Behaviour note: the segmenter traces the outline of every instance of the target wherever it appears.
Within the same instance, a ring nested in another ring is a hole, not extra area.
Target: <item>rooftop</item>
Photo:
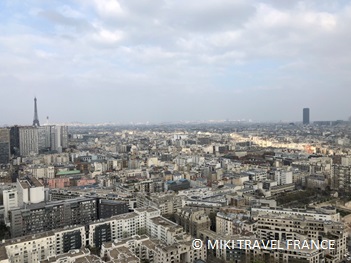
[[[88,262],[86,263],[95,262],[99,262],[101,261],[93,261],[94,257],[96,259],[97,257],[95,256],[91,257],[90,252],[88,249],[80,250],[76,249],[78,250],[72,250],[67,253],[60,255],[52,257],[51,257],[48,259],[41,261],[41,263],[51,263],[56,262],[61,259],[62,260],[70,258],[75,258],[75,262]],[[84,261],[79,261],[81,259]],[[80,257],[78,258],[75,257]]]
[[[139,258],[138,258],[126,247],[124,246],[120,246],[122,247],[116,247],[109,251],[109,255],[114,259],[114,262],[125,263],[129,263],[140,262]]]
[[[66,175],[73,175],[82,173],[79,171],[81,170],[72,170],[70,171],[61,171],[56,174],[57,176]]]
[[[34,177],[27,177],[27,178],[22,180],[18,180],[18,181],[22,187],[24,189],[28,189],[32,187],[43,187],[43,185],[39,180]]]

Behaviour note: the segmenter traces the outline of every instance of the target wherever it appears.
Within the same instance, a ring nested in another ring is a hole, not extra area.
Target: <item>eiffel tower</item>
[[[34,101],[34,115],[33,126],[38,127],[40,126],[38,115],[37,106],[37,100],[35,96]]]

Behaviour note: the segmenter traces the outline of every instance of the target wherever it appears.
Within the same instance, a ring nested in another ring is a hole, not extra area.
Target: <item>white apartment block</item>
[[[55,176],[55,170],[54,166],[45,166],[41,167],[29,167],[25,170],[28,171],[33,177],[38,178],[54,178]]]
[[[6,253],[10,263],[16,263],[37,262],[56,255],[56,239],[52,232],[42,236],[28,236],[13,244],[6,245]]]
[[[89,229],[89,243],[94,247],[97,241],[95,239],[97,229],[101,229],[105,227],[103,231],[103,240],[107,236],[106,240],[117,240],[135,235],[140,231],[144,231],[149,234],[151,238],[156,238],[167,244],[174,244],[176,236],[183,234],[183,228],[175,223],[160,216],[160,211],[155,208],[137,208],[134,212],[115,216],[109,219],[103,220],[90,224]]]
[[[175,223],[162,217],[155,217],[148,220],[147,221],[147,232],[152,238],[156,238],[161,241],[169,245],[173,244],[175,242],[175,238],[178,236],[183,234],[184,232],[182,227]]]
[[[127,260],[126,263],[130,263],[134,261],[139,263],[139,260],[143,260],[147,259],[149,262],[154,263],[154,259],[156,252],[156,246],[159,245],[159,242],[152,240],[146,235],[138,236],[131,236],[133,237],[123,239],[119,241],[115,240],[114,242],[108,242],[103,244],[100,251],[100,258],[107,258],[110,260],[119,260],[119,262],[124,262],[123,260],[128,258],[128,262]]]
[[[228,213],[218,212],[216,216],[216,233],[224,235],[233,235],[241,233],[253,233],[254,229],[256,226],[256,222],[249,220],[248,216],[244,216],[243,214]]]
[[[294,172],[290,171],[280,169],[276,171],[275,170],[274,179],[278,185],[282,185],[291,184],[293,183],[293,173]]]
[[[162,245],[156,247],[155,263],[162,263],[166,262],[173,263],[193,263],[197,259],[205,260],[207,257],[206,249],[204,245],[201,249],[192,249],[192,240],[185,240],[178,243],[171,245],[162,244]]]
[[[77,248],[84,247],[86,243],[86,238],[85,227],[83,226],[74,227],[56,231],[55,229],[54,233],[56,242],[56,255],[61,255],[62,253],[66,253],[71,250],[71,247]],[[81,244],[81,246],[78,245]]]
[[[64,164],[69,163],[70,159],[70,157],[68,153],[62,153],[60,154],[48,154],[43,156],[43,160],[46,165],[60,164]]]
[[[176,195],[170,194],[161,194],[159,193],[151,195],[150,200],[145,194],[141,193],[140,192],[137,196],[137,207],[145,207],[150,206],[159,209],[162,215],[175,213],[176,211],[184,206],[183,199],[185,198]]]
[[[208,253],[217,258],[223,260],[227,262],[280,262],[284,263],[293,262],[301,262],[316,263],[325,262],[324,259],[325,254],[321,250],[315,249],[297,249],[283,249],[273,250],[269,248],[265,249],[266,248],[261,247],[261,249],[251,249],[245,246],[241,247],[237,244],[235,248],[231,247],[227,248],[224,246],[217,246],[213,249],[209,249]],[[253,235],[242,235],[235,235],[219,234],[214,232],[210,230],[201,230],[201,238],[204,240],[210,239],[211,240],[249,240],[253,243],[254,241],[260,239]],[[279,247],[284,248],[284,243],[281,243]],[[327,250],[326,253],[330,253]]]
[[[351,156],[343,156],[345,157],[341,157],[341,165],[344,166],[351,166]]]
[[[100,231],[102,231],[101,235],[102,235],[100,243],[113,240],[120,239],[134,235],[136,235],[138,231],[146,226],[146,221],[141,218],[138,214],[133,212],[134,213],[129,213],[116,216],[106,220],[100,220],[89,225],[89,242],[92,246],[96,246],[98,240],[96,240],[96,232],[99,228],[106,227]]]
[[[24,179],[17,179],[16,188],[17,188],[19,205],[20,207],[24,204],[35,203],[39,203],[44,201],[45,199],[44,187],[36,178],[32,177]]]
[[[100,256],[105,257],[109,260],[115,260],[115,262],[124,263],[136,263],[146,259],[151,263],[162,263],[166,262],[173,263],[193,263],[197,259],[205,260],[207,256],[205,247],[197,250],[193,249],[191,243],[191,237],[188,235],[184,236],[182,240],[178,241],[171,245],[168,245],[158,240],[152,239],[145,235],[140,236],[135,236],[117,241],[106,243],[102,245]]]
[[[67,253],[48,258],[48,259],[41,261],[41,263],[67,263],[84,262],[103,263],[104,261],[96,255],[92,255],[89,249],[85,248],[86,249],[80,249],[72,250]]]
[[[196,259],[206,259],[206,248],[195,250],[191,247],[192,241],[191,236],[184,233],[182,227],[160,216],[160,211],[153,208],[139,208],[133,212],[113,217],[107,220],[102,220],[92,223],[89,227],[86,239],[86,230],[85,226],[75,226],[16,239],[9,240],[0,245],[0,263],[25,263],[36,262],[46,260],[45,262],[76,262],[69,256],[66,258],[65,254],[72,250],[84,248],[86,245],[101,247],[102,255],[108,255],[112,262],[138,263],[142,259],[153,259],[157,263],[163,263],[170,259],[168,262],[173,263],[192,263]],[[117,243],[126,239],[124,238],[129,238],[125,248],[117,248]],[[137,238],[137,233],[141,230],[145,231],[150,237]],[[112,250],[108,253],[108,243],[114,242],[115,245],[111,245]],[[60,255],[67,261],[60,261]]]
[[[137,208],[134,212],[115,216],[109,219],[92,223],[89,227],[89,242],[92,246],[96,246],[96,231],[101,231],[101,238],[106,241],[117,240],[135,235],[142,231],[148,233],[149,237],[155,238],[167,244],[173,244],[178,236],[180,236],[184,234],[183,228],[177,224],[165,218],[160,216],[160,210],[153,208]]]
[[[340,214],[336,212],[335,208],[323,207],[318,210],[291,209],[271,208],[260,208],[252,207],[251,210],[251,215],[252,219],[257,220],[260,216],[265,215],[269,215],[273,216],[280,215],[292,216],[294,215],[303,216],[307,217],[312,218],[315,220],[324,221],[332,221],[339,222],[340,220]]]
[[[250,180],[260,182],[267,180],[267,172],[266,170],[256,169],[254,170],[250,170],[245,172],[245,174],[247,174],[249,176]]]
[[[71,250],[85,246],[85,227],[84,226],[55,230],[55,232],[51,231],[31,236],[27,236],[19,239],[12,239],[5,242],[0,248],[0,262],[21,263],[26,263],[37,262],[66,253]]]
[[[233,225],[232,223],[235,218],[232,214],[226,214],[218,212],[216,216],[216,233],[221,234],[229,234],[229,235],[233,234]]]
[[[331,240],[335,241],[335,249],[331,249],[323,250],[324,255],[328,255],[332,262],[339,262],[343,259],[345,254],[347,251],[347,234],[344,227],[344,224],[340,222],[322,221],[313,219],[309,219],[304,216],[298,215],[262,215],[258,218],[257,225],[257,229],[256,234],[259,239],[266,240],[312,240],[316,241],[321,238],[324,240]]]
[[[257,252],[254,259],[259,260],[257,259],[263,260],[267,260],[267,262],[272,262],[272,260],[276,260],[276,262],[288,263],[291,262],[301,262],[316,263],[325,262],[324,259],[324,255],[323,251],[316,249],[308,249],[304,249],[273,250],[265,249],[254,251]],[[249,253],[248,250],[247,253]]]
[[[19,206],[18,195],[18,193],[16,189],[12,189],[8,190],[5,190],[2,192],[3,198],[4,214],[5,218],[5,222],[7,225],[8,221],[8,214],[9,210],[16,208]]]

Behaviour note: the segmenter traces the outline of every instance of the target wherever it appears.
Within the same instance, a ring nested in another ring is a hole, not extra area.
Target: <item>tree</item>
[[[138,235],[142,235],[147,234],[147,229],[145,228],[139,228],[137,232]]]
[[[0,224],[0,239],[6,239],[10,238],[10,231],[8,227],[2,222]]]

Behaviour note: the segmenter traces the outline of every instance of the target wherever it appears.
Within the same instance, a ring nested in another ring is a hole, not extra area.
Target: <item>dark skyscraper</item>
[[[4,128],[0,128],[0,164],[6,164],[9,162],[10,158],[10,129]]]
[[[37,100],[38,99],[34,98],[34,113],[33,126],[39,127],[40,125],[38,116],[37,105]]]
[[[19,156],[19,143],[20,145],[19,138],[19,127],[17,126],[12,126],[10,130],[10,150],[12,155]]]
[[[303,111],[303,124],[309,124],[310,122],[310,109],[308,108],[304,108]]]

